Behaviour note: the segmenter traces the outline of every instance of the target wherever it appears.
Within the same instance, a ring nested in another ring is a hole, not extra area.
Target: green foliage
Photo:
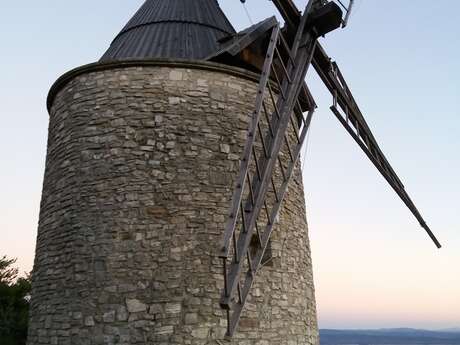
[[[18,269],[13,266],[17,259],[8,259],[5,255],[0,260],[0,344],[5,345],[21,345],[25,344],[27,335],[28,316],[29,306],[29,295],[31,287],[30,275],[24,278],[18,278]]]
[[[16,262],[16,259],[9,259],[5,256],[3,256],[0,260],[0,284],[5,284],[9,285],[15,281],[18,275],[18,269],[14,267],[10,267]]]

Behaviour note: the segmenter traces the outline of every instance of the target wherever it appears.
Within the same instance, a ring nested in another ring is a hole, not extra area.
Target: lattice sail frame
[[[330,109],[352,137],[409,209],[437,247],[441,249],[441,245],[419,212],[409,196],[399,178],[385,157],[364,118],[344,78],[337,65],[327,54],[322,46],[317,41],[312,64],[325,85],[333,96],[333,104]],[[301,19],[301,15],[295,4],[292,0],[272,0],[282,16],[286,23],[287,32],[294,32],[298,26]],[[347,10],[348,17],[353,7],[353,1],[350,1]],[[342,22],[347,21],[347,17]]]
[[[233,195],[229,216],[226,225],[223,244],[219,254],[223,261],[224,279],[224,287],[221,300],[221,307],[227,311],[228,327],[227,336],[232,336],[236,329],[246,301],[258,270],[262,267],[262,261],[290,180],[292,176],[310,125],[315,106],[304,84],[304,79],[313,56],[316,40],[309,32],[304,30],[307,14],[302,21],[292,47],[288,45],[281,32],[279,24],[273,27],[256,96],[255,109],[251,116],[237,180]],[[310,100],[309,109],[304,115],[299,99],[301,92],[303,99]]]

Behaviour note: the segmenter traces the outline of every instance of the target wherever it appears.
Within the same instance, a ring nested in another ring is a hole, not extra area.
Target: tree
[[[17,268],[11,266],[16,263],[17,259],[9,259],[5,256],[3,256],[0,260],[0,284],[5,284],[9,285],[13,283],[16,279],[18,275],[19,272]]]
[[[29,296],[31,284],[30,274],[25,277],[18,277],[18,269],[12,266],[16,263],[16,259],[8,259],[5,255],[0,260],[0,344],[5,345],[22,345],[26,344],[29,306]]]

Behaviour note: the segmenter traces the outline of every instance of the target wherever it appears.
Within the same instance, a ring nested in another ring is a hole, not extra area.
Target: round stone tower
[[[250,116],[254,106],[259,75],[233,66],[204,61],[205,57],[217,50],[219,39],[236,34],[215,0],[148,0],[116,38],[100,62],[80,67],[62,76],[51,89],[48,101],[50,118],[48,147],[34,269],[28,345],[49,344],[120,344],[197,345],[210,344],[267,345],[316,345],[318,341],[312,271],[300,168],[296,169],[271,242],[272,261],[260,272],[245,308],[238,332],[232,340],[224,339],[226,328],[225,312],[219,307],[220,293],[223,286],[222,261],[215,255],[222,237]]]

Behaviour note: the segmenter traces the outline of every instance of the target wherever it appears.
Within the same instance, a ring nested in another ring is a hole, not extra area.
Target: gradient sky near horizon
[[[460,327],[460,61],[460,2],[453,0],[432,1],[358,0],[348,28],[328,35],[322,42],[330,55],[336,59],[382,149],[401,178],[413,200],[444,246],[438,251],[404,205],[329,111],[331,97],[311,69],[308,80],[319,107],[313,122],[305,158],[304,176],[320,328],[366,328],[399,327],[438,328]],[[0,158],[0,255],[16,256],[22,272],[32,268],[46,150],[48,117],[45,102],[49,86],[68,69],[98,60],[115,36],[144,0],[80,0],[75,2],[54,0],[36,1],[0,1],[1,52],[0,57]],[[237,29],[249,26],[250,22],[238,0],[219,0],[221,6]],[[247,0],[247,7],[253,21],[256,22],[277,13],[268,0]],[[305,7],[305,0],[296,0],[298,7]]]

